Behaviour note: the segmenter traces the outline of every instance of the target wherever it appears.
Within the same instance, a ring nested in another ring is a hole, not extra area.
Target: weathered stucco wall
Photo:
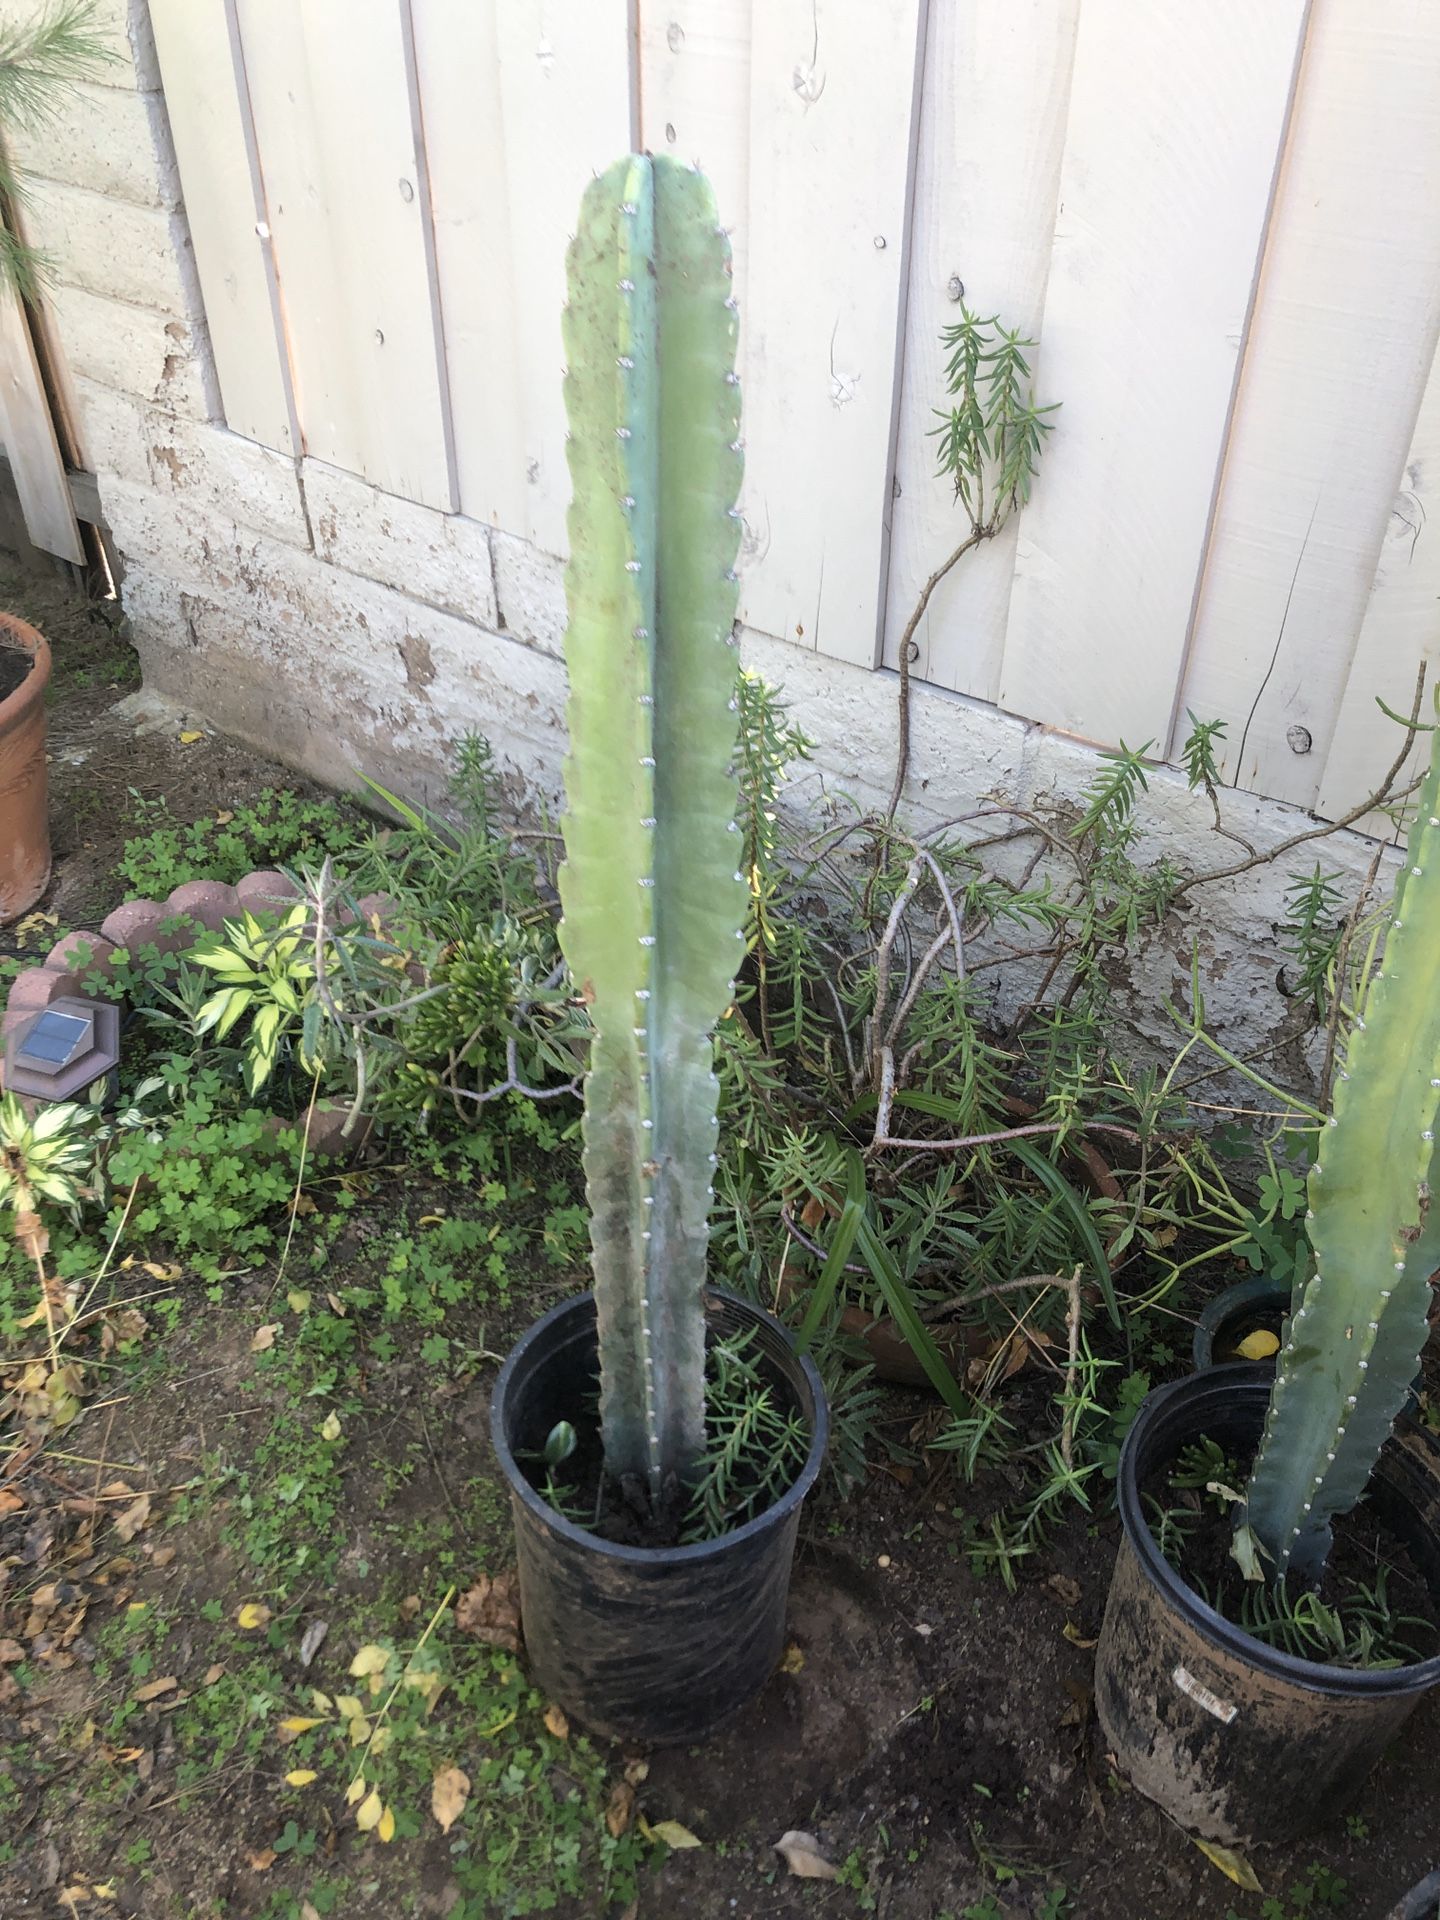
[[[85,446],[123,571],[123,596],[149,688],[179,704],[189,719],[226,729],[334,785],[353,784],[358,767],[418,799],[440,796],[455,739],[470,728],[489,736],[519,808],[556,799],[563,746],[563,599],[559,561],[502,532],[397,499],[312,459],[292,460],[229,432],[217,421],[218,401],[143,0],[109,0],[121,63],[79,92],[66,128],[24,155],[36,174],[30,225],[58,263],[55,305],[78,400]],[[1258,1045],[1284,1022],[1275,939],[1287,877],[1316,858],[1308,851],[1203,891],[1130,970],[1130,1025],[1161,1045],[1172,1035],[1160,1001],[1187,986],[1191,937],[1201,946],[1215,1022],[1236,1042]],[[1072,802],[1095,772],[1091,750],[964,698],[917,686],[908,813],[934,825],[994,797],[1022,806]],[[742,656],[783,688],[818,751],[790,792],[796,810],[820,818],[836,791],[873,803],[888,797],[896,753],[896,681],[748,632]],[[1222,866],[1236,851],[1212,832],[1210,804],[1163,770],[1152,777],[1140,852],[1190,870]],[[1234,795],[1229,823],[1262,851],[1307,824],[1295,809]],[[1325,842],[1324,863],[1358,882],[1374,845],[1353,835]]]

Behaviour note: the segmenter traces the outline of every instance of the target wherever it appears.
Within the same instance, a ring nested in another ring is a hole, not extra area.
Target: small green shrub
[[[266,788],[248,805],[187,823],[174,819],[164,799],[152,801],[133,795],[133,820],[140,832],[126,843],[117,871],[132,895],[162,900],[174,887],[200,878],[231,885],[253,870],[290,866],[298,861],[355,852],[366,844],[373,829],[360,813],[339,799],[309,800],[291,791]]]

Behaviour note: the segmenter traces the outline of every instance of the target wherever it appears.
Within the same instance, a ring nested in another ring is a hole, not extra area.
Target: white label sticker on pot
[[[1182,1665],[1177,1665],[1173,1671],[1172,1678],[1175,1685],[1189,1697],[1224,1724],[1230,1725],[1238,1715],[1238,1707],[1223,1700],[1198,1680]]]

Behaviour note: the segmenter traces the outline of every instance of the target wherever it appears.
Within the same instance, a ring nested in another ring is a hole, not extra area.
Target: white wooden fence
[[[934,599],[916,669],[924,678],[1092,740],[1176,747],[1189,709],[1230,722],[1231,773],[1242,785],[1336,813],[1367,789],[1393,735],[1373,696],[1404,704],[1440,628],[1440,413],[1440,7],[1428,0],[581,0],[150,0],[228,425],[274,448],[307,451],[412,500],[484,520],[562,552],[566,491],[560,380],[563,247],[585,179],[634,141],[702,162],[734,229],[747,413],[743,616],[750,625],[864,666],[888,661],[919,584],[955,539],[955,519],[924,434],[941,391],[937,335],[963,298],[1036,334],[1041,395],[1064,402],[1036,495],[1016,533],[972,557]]]

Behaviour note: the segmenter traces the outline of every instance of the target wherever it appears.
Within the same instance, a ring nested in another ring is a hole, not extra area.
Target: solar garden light
[[[8,1093],[55,1103],[69,1100],[116,1071],[120,1055],[120,1013],[115,1003],[78,997],[59,997],[11,1035],[5,1046],[4,1084]]]

